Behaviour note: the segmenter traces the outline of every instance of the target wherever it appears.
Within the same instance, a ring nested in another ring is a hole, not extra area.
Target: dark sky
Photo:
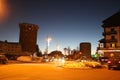
[[[103,20],[109,17],[120,10],[120,0],[6,0],[8,6],[7,7],[9,14],[4,22],[0,23],[0,40],[7,40],[11,42],[18,42],[19,40],[19,23],[23,23],[22,22],[37,24],[39,27],[37,43],[38,43],[39,47],[42,51],[44,51],[46,47],[46,42],[45,40],[48,35],[52,37],[53,39],[50,44],[50,51],[53,50],[57,50],[56,45],[60,45],[60,50],[61,50],[66,47],[70,46],[71,49],[76,49],[77,46],[79,46],[79,43],[84,42],[91,42],[92,46],[92,50],[96,50],[96,48],[98,45],[98,41],[103,38],[102,34],[103,30],[102,26],[101,28],[102,22]]]

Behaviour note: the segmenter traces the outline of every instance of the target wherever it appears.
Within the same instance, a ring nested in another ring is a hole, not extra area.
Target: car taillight
[[[108,61],[108,63],[111,63],[111,61]]]
[[[117,62],[120,64],[120,61]]]

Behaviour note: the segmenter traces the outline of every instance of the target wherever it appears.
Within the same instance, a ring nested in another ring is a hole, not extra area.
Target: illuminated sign
[[[120,52],[120,50],[98,50],[101,52]]]

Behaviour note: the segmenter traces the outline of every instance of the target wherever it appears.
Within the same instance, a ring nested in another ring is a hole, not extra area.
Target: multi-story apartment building
[[[105,37],[98,42],[100,42],[99,45],[98,49],[98,53],[106,57],[116,56],[120,56],[120,11],[116,13],[103,21],[103,25],[101,26],[104,28],[103,37]]]
[[[5,40],[6,41],[0,41],[0,54],[5,54],[9,53],[11,55],[19,55],[20,54],[22,50],[20,49],[22,49],[21,45],[17,42],[9,42]]]

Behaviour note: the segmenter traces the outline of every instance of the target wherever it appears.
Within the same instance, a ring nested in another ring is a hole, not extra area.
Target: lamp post
[[[48,55],[50,43],[52,39],[52,38],[48,36],[46,39],[47,43],[46,48],[46,52]]]
[[[57,45],[57,49],[59,52],[60,48],[60,45]]]

